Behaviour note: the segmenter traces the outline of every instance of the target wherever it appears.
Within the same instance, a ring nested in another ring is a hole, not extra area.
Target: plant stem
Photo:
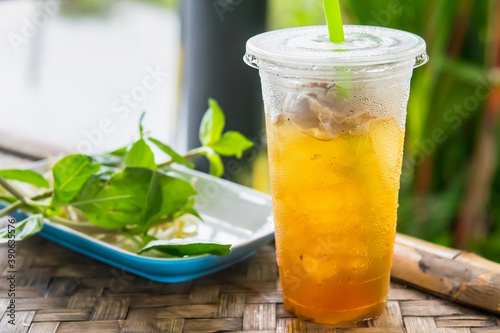
[[[26,204],[32,206],[45,209],[50,207],[50,204],[43,203],[37,202],[33,200],[29,199],[25,199]]]
[[[52,195],[52,191],[49,191],[42,193],[29,199],[29,203],[26,202],[26,199],[17,201],[5,207],[4,209],[0,210],[0,217],[7,215],[29,204],[35,203],[36,200],[39,200],[47,198],[51,196]]]
[[[52,190],[48,190],[48,191],[42,193],[35,196],[31,198],[30,199],[30,200],[35,201],[45,199],[51,196],[52,196],[53,192]]]
[[[21,208],[25,205],[22,201],[19,200],[7,206],[1,210],[0,211],[0,217],[6,216],[7,215]]]
[[[145,246],[144,242],[137,239],[136,238],[137,235],[131,234],[125,231],[123,231],[123,235],[130,239],[131,240],[137,245],[141,248]]]
[[[122,229],[114,229],[116,230],[101,228],[96,226],[89,222],[77,222],[57,216],[49,216],[44,214],[44,217],[53,222],[72,228],[72,229],[86,233],[94,233],[109,234],[111,233],[116,234],[122,231]]]
[[[25,200],[25,196],[17,189],[12,185],[4,178],[1,175],[0,178],[0,185],[3,187],[13,195],[17,198],[24,204],[26,203]]]
[[[183,157],[187,159],[189,159],[201,156],[203,155],[203,147],[199,147],[188,151]],[[170,165],[174,163],[173,159],[164,163],[158,165],[158,168],[162,168]]]

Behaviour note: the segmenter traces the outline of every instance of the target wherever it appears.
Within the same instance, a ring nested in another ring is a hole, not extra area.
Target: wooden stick
[[[500,264],[487,260],[472,253],[467,253],[460,250],[451,249],[403,235],[397,234],[394,253],[394,260],[391,275],[395,279],[420,288],[444,298],[461,303],[481,308],[495,313],[500,314]]]

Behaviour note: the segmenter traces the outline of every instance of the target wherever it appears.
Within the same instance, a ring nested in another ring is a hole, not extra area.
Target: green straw
[[[339,0],[323,0],[327,24],[328,26],[330,42],[336,43],[340,43],[345,42],[345,40],[342,21]]]

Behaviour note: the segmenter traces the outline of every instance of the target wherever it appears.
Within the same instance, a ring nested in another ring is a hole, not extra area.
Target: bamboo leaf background
[[[398,228],[400,232],[426,239],[443,245],[467,248],[493,260],[500,261],[500,170],[498,160],[500,145],[498,126],[500,107],[498,86],[500,31],[500,6],[497,0],[341,0],[345,24],[357,24],[374,25],[405,30],[418,34],[426,40],[430,62],[414,72],[408,111],[405,152],[398,217]],[[305,25],[324,24],[322,4],[319,0],[288,1],[284,0],[270,0],[270,29]]]

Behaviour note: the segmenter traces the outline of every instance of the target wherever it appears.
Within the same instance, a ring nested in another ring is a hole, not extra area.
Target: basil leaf
[[[222,244],[200,240],[193,238],[186,239],[158,240],[149,243],[137,253],[141,254],[152,249],[165,253],[169,255],[178,257],[191,256],[195,256],[207,254],[222,256],[229,254],[231,245]]]
[[[125,159],[127,154],[128,148],[129,147],[125,146],[110,152],[105,153],[98,155],[93,156],[95,162],[103,165],[101,171],[104,169],[109,170],[116,168],[122,167],[125,163]]]
[[[0,176],[6,179],[18,181],[31,184],[36,186],[45,188],[49,188],[50,186],[47,180],[45,179],[39,174],[31,170],[11,169],[0,170]]]
[[[149,138],[149,140],[165,153],[169,155],[173,162],[179,164],[184,165],[190,168],[194,168],[195,167],[194,163],[193,163],[189,161],[185,158],[177,153],[169,146],[163,143],[158,140],[153,138]]]
[[[164,217],[170,216],[183,207],[196,192],[190,184],[184,181],[156,171],[144,168],[127,167],[123,172],[115,174],[109,179],[104,179],[102,175],[93,175],[85,185],[82,190],[71,204],[82,210],[88,219],[97,226],[109,229],[116,229],[129,225],[148,226]]]
[[[74,198],[91,175],[99,171],[101,165],[97,163],[90,157],[85,155],[76,154],[74,155],[68,155],[55,164],[53,168],[54,190],[51,205],[59,205],[69,203]]]
[[[223,175],[224,171],[224,166],[221,158],[212,148],[208,147],[201,147],[200,152],[209,160],[210,166],[210,174],[216,177],[220,177]]]
[[[196,217],[202,221],[204,221],[203,220],[198,211],[191,207],[185,207],[181,210],[180,210],[178,215],[176,216],[180,217],[183,215],[187,214],[192,215]]]
[[[39,214],[30,216],[24,220],[16,223],[15,225],[15,229],[11,227],[6,227],[0,230],[0,243],[8,243],[9,240],[21,241],[30,237],[42,230],[43,226],[43,216]],[[12,235],[16,235],[13,238]]]
[[[112,155],[116,156],[123,157],[126,155],[128,147],[126,146],[125,146],[112,151],[104,155]]]
[[[163,198],[161,186],[159,184],[159,178],[163,176],[156,172],[153,172],[149,184],[150,185],[145,194],[144,203],[140,218],[140,224],[143,225],[147,224],[157,213],[159,211],[161,211]]]
[[[161,188],[162,198],[162,202],[160,212],[161,216],[171,216],[184,207],[190,202],[190,198],[198,193],[191,184],[181,179],[162,174],[159,180]]]
[[[220,107],[217,102],[213,99],[209,99],[209,108],[204,115],[201,122],[199,135],[200,141],[203,146],[207,146],[218,141],[221,137],[225,124],[225,117]]]
[[[220,140],[210,145],[218,154],[226,156],[236,156],[239,158],[241,158],[243,152],[248,149],[255,145],[242,134],[238,132],[231,131],[224,133]]]
[[[109,180],[104,174],[97,175],[93,175],[71,203],[74,206],[82,210],[87,218],[95,225],[104,228],[111,229],[115,229],[130,225],[140,225],[160,211],[162,199],[161,190],[158,181],[158,173],[150,169],[127,167],[123,172],[114,174]]]
[[[126,155],[126,159],[125,163],[127,167],[140,167],[155,170],[158,168],[155,162],[154,155],[151,149],[147,144],[144,139],[141,139],[136,142],[133,145]]]
[[[115,167],[115,168],[121,166],[124,162],[124,156],[115,155],[111,153],[107,153],[102,155],[93,156],[93,158],[96,163],[100,163],[102,166]]]
[[[188,201],[185,206],[174,214],[173,219],[179,218],[180,217],[186,214],[192,215],[196,217],[202,221],[203,223],[203,220],[198,211],[193,208],[194,205],[196,201],[194,198]]]
[[[141,244],[139,244],[140,247],[144,247],[145,246],[149,243],[153,241],[158,240],[158,238],[157,238],[146,233],[146,234],[135,235],[137,236],[135,237],[139,237],[141,240]]]
[[[147,112],[143,111],[140,117],[139,124],[139,130],[141,139],[142,139],[144,134],[143,121],[146,113]]]

